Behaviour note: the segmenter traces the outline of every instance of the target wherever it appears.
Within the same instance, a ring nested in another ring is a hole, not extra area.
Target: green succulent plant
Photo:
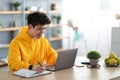
[[[55,17],[57,21],[57,23],[59,23],[61,19],[61,15],[57,15],[59,16],[55,16]]]
[[[18,2],[14,2],[11,4],[15,7],[17,7],[21,5],[21,3],[17,1]]]
[[[56,17],[57,20],[61,20],[61,16],[59,15],[57,16]]]
[[[90,51],[89,53],[88,51],[87,58],[89,59],[93,59],[97,60],[97,59],[101,58],[101,54],[97,51]]]
[[[17,1],[15,2],[13,2],[12,5],[15,9],[17,12],[19,5],[20,7],[21,3]]]

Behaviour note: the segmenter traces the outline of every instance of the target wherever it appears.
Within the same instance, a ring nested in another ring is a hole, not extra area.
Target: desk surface
[[[9,71],[6,71],[0,72],[0,80],[21,80],[19,79],[26,80],[108,80],[115,77],[120,76],[120,67],[107,67],[103,64],[100,65],[102,66],[98,69],[94,68],[87,68],[87,66],[81,67],[75,67],[75,66],[71,68],[62,70],[60,71],[53,72],[52,74],[45,75],[32,78],[29,79],[23,78],[16,76],[12,75],[13,72]]]

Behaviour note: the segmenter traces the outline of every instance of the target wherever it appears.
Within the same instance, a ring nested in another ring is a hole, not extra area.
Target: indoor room
[[[21,76],[25,80],[28,78],[31,80],[41,79],[50,80],[48,79],[55,80],[85,80],[119,80],[120,78],[120,38],[120,0],[3,0],[0,4],[0,72],[2,72],[0,78],[2,80],[17,80],[21,79]],[[58,64],[60,66],[58,70],[52,71],[46,68],[54,65],[55,68]],[[92,63],[93,58],[95,61]],[[31,74],[25,74],[29,72]],[[66,75],[66,79],[62,79],[65,77]],[[60,64],[56,63],[59,62]]]

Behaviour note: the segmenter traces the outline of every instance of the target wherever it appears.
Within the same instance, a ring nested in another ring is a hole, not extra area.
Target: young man
[[[28,19],[28,27],[26,26],[22,27],[21,31],[20,32],[11,42],[9,46],[8,61],[8,65],[11,70],[15,71],[20,69],[23,68],[31,70],[40,71],[40,72],[45,70],[45,68],[41,66],[40,67],[38,63],[39,61],[42,65],[45,61],[46,65],[54,65],[56,61],[57,55],[56,51],[53,49],[47,39],[43,36],[42,35],[44,31],[45,30],[47,25],[51,23],[50,19],[48,17],[45,13],[38,12],[34,12],[34,13],[29,14]]]

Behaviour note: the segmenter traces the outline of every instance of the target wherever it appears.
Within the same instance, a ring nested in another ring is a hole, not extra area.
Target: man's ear
[[[28,27],[29,29],[33,28],[32,24],[27,25],[30,27]]]

